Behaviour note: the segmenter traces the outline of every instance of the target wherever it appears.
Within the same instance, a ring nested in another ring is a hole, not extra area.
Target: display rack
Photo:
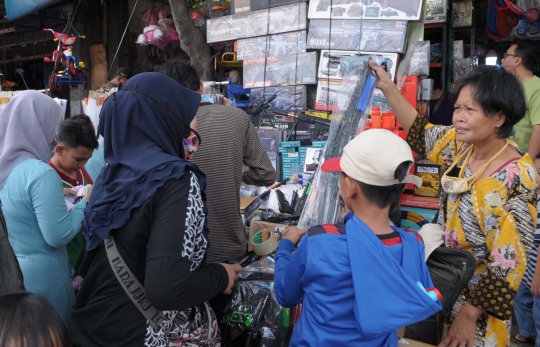
[[[443,85],[443,89],[446,90],[446,83],[447,52],[448,48],[447,39],[447,22],[443,23],[429,23],[424,25],[424,31],[425,39],[430,41],[433,45],[434,42],[433,37],[438,36],[440,37],[441,42],[440,42],[443,54],[441,62],[434,63],[430,63],[430,69],[441,69],[441,80]]]

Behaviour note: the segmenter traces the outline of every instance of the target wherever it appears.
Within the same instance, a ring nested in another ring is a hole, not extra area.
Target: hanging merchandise
[[[306,30],[300,31],[252,38],[237,40],[237,47],[238,51],[236,60],[241,61],[245,59],[256,58],[261,58],[273,56],[296,54],[306,52]]]
[[[456,2],[452,4],[452,21],[453,27],[467,27],[472,26],[472,18],[473,6],[472,1],[468,1],[464,2]]]
[[[149,45],[153,45],[160,48],[164,48],[169,42],[179,42],[180,38],[175,29],[172,20],[167,18],[165,7],[162,5],[159,10],[158,16],[156,16],[155,9],[152,4],[146,11],[141,14],[141,18],[146,25],[146,26],[143,30],[143,34],[139,35],[136,43],[144,46]]]
[[[303,30],[307,28],[306,3],[289,5],[258,11],[238,14],[234,15],[211,19],[207,21],[207,43],[211,43],[229,41],[245,38],[252,37]]]
[[[389,52],[400,53],[404,52],[405,41],[407,30],[407,21],[379,20],[332,20],[320,19],[318,20],[310,20],[307,49],[328,49],[358,51]]]
[[[383,62],[376,56],[365,56],[361,57],[353,56],[351,57],[343,57],[341,61],[341,73],[343,77],[336,99],[336,104],[341,110],[333,113],[330,127],[328,140],[323,154],[324,160],[341,156],[344,146],[360,131],[364,130],[366,122],[366,113],[375,88],[375,79],[368,65],[369,58],[379,65]],[[338,223],[341,218],[342,210],[339,195],[339,175],[334,173],[323,173],[319,168],[315,173],[309,196],[299,222],[299,229],[316,225]]]
[[[359,0],[343,0],[339,1],[329,0],[311,0],[309,8],[308,18],[313,19],[372,19],[409,20],[419,20],[422,8],[422,0],[377,0],[363,1],[363,5]]]
[[[231,0],[231,14],[237,14],[247,12],[262,10],[270,8],[276,7],[293,4],[301,2],[305,2],[307,0]]]
[[[388,72],[392,80],[394,81],[398,64],[398,53],[384,53],[357,51],[321,50],[321,56],[318,71],[318,78],[321,79],[342,80],[340,64],[340,58],[347,56],[352,56],[359,55],[357,56],[370,55],[377,55],[381,56]]]

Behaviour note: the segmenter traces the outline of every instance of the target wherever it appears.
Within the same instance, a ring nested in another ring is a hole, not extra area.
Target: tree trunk
[[[206,35],[198,28],[197,28],[191,19],[186,0],[169,0],[173,20],[181,40],[182,48],[190,57],[192,66],[193,66],[199,75],[199,78],[204,81],[208,81],[212,80],[212,59],[210,47],[206,44]]]

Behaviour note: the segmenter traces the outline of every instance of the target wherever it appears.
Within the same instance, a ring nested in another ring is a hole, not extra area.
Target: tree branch
[[[210,48],[206,42],[206,37],[202,31],[196,27],[190,17],[190,12],[187,6],[187,0],[169,0],[171,8],[172,17],[181,41],[182,47],[190,57],[192,65],[198,73],[201,80],[206,81],[212,80],[212,60]]]

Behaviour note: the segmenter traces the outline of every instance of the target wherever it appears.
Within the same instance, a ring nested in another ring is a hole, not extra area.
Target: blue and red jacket
[[[279,303],[286,308],[303,302],[302,314],[295,327],[290,346],[375,346],[380,347],[397,346],[397,329],[422,320],[441,310],[441,304],[430,299],[415,282],[419,282],[426,288],[434,287],[424,261],[424,247],[421,237],[413,232],[407,232],[393,227],[394,233],[378,237],[356,216],[348,216],[346,224],[316,226],[310,229],[293,256],[294,245],[287,239],[282,239],[276,256],[275,279],[275,292]]]

